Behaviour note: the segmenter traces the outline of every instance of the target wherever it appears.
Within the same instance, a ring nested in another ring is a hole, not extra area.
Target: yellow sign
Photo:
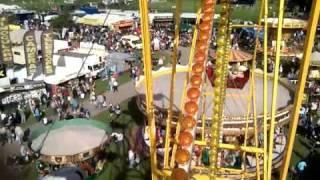
[[[37,69],[37,63],[36,65],[37,57],[37,47],[35,38],[34,31],[30,31],[26,33],[25,32],[24,41],[24,46],[26,62],[27,70],[28,75],[31,75],[35,73]]]
[[[7,17],[3,16],[0,16],[0,55],[1,61],[6,63],[11,62],[13,61],[13,57],[11,49],[11,45],[9,33],[9,26],[8,22]]]
[[[54,74],[53,65],[53,33],[50,31],[46,31],[42,33],[42,39],[41,37],[42,44],[42,48],[43,62],[43,66],[44,72],[47,76],[48,75]]]
[[[0,78],[6,77],[5,69],[1,69],[0,72]]]

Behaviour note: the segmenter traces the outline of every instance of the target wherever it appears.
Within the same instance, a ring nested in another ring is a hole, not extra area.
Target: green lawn
[[[248,20],[253,21],[257,21],[259,14],[260,4],[261,0],[257,0],[255,4],[253,6],[241,5],[238,6],[234,5],[233,8],[232,15],[232,19]],[[153,10],[160,12],[174,12],[174,9],[171,7],[174,7],[176,2],[175,0],[166,0],[168,1],[160,2],[154,2],[150,4],[150,9]],[[186,0],[188,1],[183,1],[182,6],[182,11],[185,12],[195,12],[197,11],[197,7],[199,7],[201,1],[197,0]],[[115,7],[113,8],[117,8],[125,10],[128,9],[135,10],[139,9],[139,7],[138,0],[136,0],[129,4],[130,5],[124,6]],[[270,13],[271,15],[273,11],[277,12],[277,1],[271,1],[273,2],[269,3],[270,9]],[[216,14],[220,13],[220,5],[216,5]]]
[[[296,135],[295,143],[294,145],[293,154],[291,158],[291,165],[295,165],[300,160],[304,158],[308,155],[310,151],[312,146],[312,142],[310,140],[306,139],[300,135]],[[318,147],[317,152],[320,153],[320,149]]]
[[[64,0],[24,0],[0,0],[0,3],[3,4],[10,4],[8,5],[14,4],[26,9],[30,10],[34,10],[39,11],[49,10],[55,6],[60,7],[58,6],[65,5]],[[75,4],[74,5],[88,4],[88,2],[101,2],[101,0],[89,0],[91,1],[83,0],[75,0]]]
[[[124,180],[129,179],[135,180],[147,178],[149,173],[150,167],[150,163],[148,159],[142,160],[139,169],[128,169],[127,162],[127,153],[129,149],[130,145],[134,144],[132,137],[132,131],[144,124],[144,116],[139,110],[136,105],[135,98],[129,99],[121,103],[120,105],[122,112],[121,116],[116,119],[115,116],[110,116],[109,112],[105,111],[91,118],[98,121],[109,122],[112,124],[114,131],[124,132],[126,136],[124,143],[118,144],[112,143],[106,148],[106,152],[110,155],[108,163],[106,163],[104,171],[95,179],[100,180]],[[299,135],[296,136],[293,154],[291,160],[291,166],[295,165],[298,161],[304,158],[309,154],[311,147],[312,143],[310,141]],[[36,175],[35,167],[34,163],[29,165],[27,165],[22,173],[26,180],[31,180],[35,179]],[[31,115],[27,123],[35,122]],[[318,148],[318,154],[320,151]]]
[[[0,3],[7,4],[16,4],[22,7],[27,9],[36,10],[40,11],[47,10],[53,7],[54,5],[59,6],[64,4],[64,0],[49,0],[51,1],[43,0],[0,0]],[[239,5],[240,6],[233,6],[232,18],[235,19],[247,20],[256,21],[259,15],[259,9],[261,0],[257,0],[256,4],[252,7]],[[172,12],[174,11],[173,7],[175,6],[176,0],[168,0],[163,2],[154,2],[150,4],[150,9],[160,12]],[[196,12],[199,6],[201,1],[197,0],[187,0],[182,2],[182,8],[183,12]],[[127,10],[138,10],[139,8],[138,0],[134,0],[128,5],[122,5],[124,4],[110,6],[110,8],[113,8]],[[271,1],[270,6],[270,14],[271,16],[273,11],[277,12],[277,1]],[[76,0],[77,5],[81,4],[85,4],[89,2],[99,2],[102,0],[92,0],[88,1],[84,0]],[[220,13],[220,5],[217,5],[216,9],[216,13]]]
[[[106,121],[110,121],[115,131],[121,131],[125,133],[126,137],[124,143],[118,144],[113,143],[107,147],[106,152],[114,157],[106,164],[104,171],[95,179],[100,180],[121,180],[130,179],[134,180],[145,179],[148,175],[148,171],[150,168],[148,159],[142,160],[139,169],[128,169],[127,157],[127,153],[131,144],[134,144],[133,140],[130,135],[133,130],[144,124],[143,122],[144,118],[142,113],[138,109],[136,105],[135,98],[129,99],[121,103],[120,105],[122,112],[121,116],[116,119],[110,115],[108,111],[105,111],[92,118],[93,119],[106,122]]]
[[[101,180],[124,180],[129,179],[131,180],[148,179],[148,176],[150,168],[150,164],[148,159],[142,159],[138,169],[129,169],[127,161],[127,153],[130,147],[130,145],[134,144],[132,137],[132,132],[140,126],[144,124],[144,118],[143,114],[139,111],[136,105],[135,98],[129,99],[121,103],[120,105],[122,112],[121,116],[119,118],[115,118],[115,116],[110,116],[109,112],[105,111],[91,118],[98,121],[111,122],[114,131],[123,132],[126,136],[124,143],[115,144],[117,143],[112,143],[105,149],[108,154],[108,162],[105,166],[104,171],[97,177],[94,179]],[[31,163],[25,167],[25,168],[22,172],[24,179],[28,180],[32,180],[36,179],[37,174],[35,168],[35,164]],[[35,119],[30,117],[29,121],[35,123]]]

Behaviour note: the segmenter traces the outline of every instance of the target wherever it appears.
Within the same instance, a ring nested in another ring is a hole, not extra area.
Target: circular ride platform
[[[109,136],[107,135],[111,133],[111,128],[108,124],[88,119],[73,119],[71,120],[56,121],[52,124],[48,124],[46,127],[37,129],[31,133],[31,137],[32,141],[31,148],[35,151],[40,153],[40,158],[41,160],[50,164],[64,164],[80,162],[93,157],[100,149],[101,146],[105,143]]]
[[[239,134],[241,129],[245,127],[248,104],[248,100],[250,81],[248,81],[242,89],[232,88],[227,88],[226,93],[226,97],[224,107],[224,134]],[[160,70],[153,72],[153,83],[154,101],[156,116],[160,112],[166,113],[170,102],[169,98],[170,88],[171,68],[161,68]],[[288,120],[291,107],[293,91],[285,84],[279,81],[276,119],[276,123],[284,123]],[[207,94],[200,97],[198,123],[201,123],[201,115],[204,114],[207,120],[206,124],[210,127],[213,107],[213,97],[212,92],[215,90],[209,82],[204,84],[202,94]],[[183,90],[183,87],[187,72],[187,67],[183,66],[178,66],[177,69],[174,100],[174,113],[175,117],[178,117]],[[258,121],[262,122],[263,114],[263,77],[256,72],[255,85],[256,108]],[[144,113],[145,105],[145,90],[144,77],[141,77],[139,81],[136,84],[136,89],[139,94],[139,97],[137,101],[138,106]],[[271,112],[272,89],[273,85],[272,77],[270,77],[268,83],[268,106],[269,108],[268,112]],[[249,117],[249,127],[253,125],[253,118],[252,112]]]
[[[249,81],[241,88],[227,88],[224,110],[223,135],[232,142],[245,128],[250,81]],[[164,67],[156,71],[153,72],[153,86],[154,98],[155,114],[159,121],[165,122],[165,119],[160,119],[159,114],[167,112],[170,100],[169,95],[170,90],[171,68]],[[276,123],[280,126],[284,123],[288,122],[289,118],[289,114],[291,107],[293,93],[291,87],[287,86],[284,82],[279,82],[276,119]],[[202,125],[201,115],[205,114],[206,120],[205,127],[210,129],[213,105],[213,96],[208,94],[214,91],[214,88],[209,81],[208,83],[203,84],[202,95],[207,94],[200,97],[199,110],[199,114],[197,122],[198,131],[199,133]],[[180,109],[180,105],[182,96],[184,83],[187,75],[188,68],[184,66],[177,66],[176,82],[175,86],[174,107],[175,121],[177,120]],[[255,89],[257,117],[258,121],[263,122],[263,79],[262,74],[257,72],[255,78]],[[278,168],[281,163],[285,146],[287,142],[286,135],[282,133],[275,136],[275,143],[273,153],[273,167]],[[191,162],[192,170],[192,177],[200,177],[208,180],[210,172],[208,172],[208,168],[202,164],[197,163],[199,160],[193,155]],[[139,95],[137,99],[137,104],[141,111],[145,113],[145,84],[144,77],[141,77],[139,81],[136,84],[136,89]],[[247,156],[247,177],[253,180],[256,176],[256,158],[254,154],[247,153],[246,158]],[[220,172],[219,178],[226,179],[242,179],[239,174],[226,171],[227,172]],[[273,82],[272,77],[269,77],[268,84],[268,101],[269,113],[271,110],[271,105]],[[249,132],[253,133],[253,118],[251,113],[249,117]],[[146,128],[144,140],[149,146],[149,138],[148,131]],[[158,148],[157,151],[158,155],[163,156],[164,150],[163,148]],[[263,169],[263,160],[259,159],[260,169]],[[223,153],[231,153],[235,151],[228,150]],[[264,124],[257,124],[261,128]],[[220,167],[226,167],[222,163]],[[203,101],[206,104],[203,106]]]

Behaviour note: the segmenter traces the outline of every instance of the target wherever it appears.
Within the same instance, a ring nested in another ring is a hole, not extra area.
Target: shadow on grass
[[[305,160],[307,164],[307,166],[305,170],[299,178],[299,179],[303,180],[304,179],[317,179],[316,177],[320,178],[320,173],[319,169],[320,165],[320,154],[317,152],[316,151],[309,153],[309,154]]]
[[[106,155],[106,159],[110,162],[112,162],[120,157],[119,156],[117,153],[111,152],[107,152]]]
[[[129,124],[126,124],[118,122],[117,121],[118,118],[114,119],[110,122],[110,124],[113,130],[114,129],[126,129],[128,125]],[[119,118],[121,118],[120,116]]]
[[[128,102],[128,109],[123,111],[123,113],[131,116],[133,121],[139,126],[144,125],[144,120],[145,118],[143,114],[138,107],[136,103],[136,97],[131,98]]]
[[[313,148],[311,146],[307,141],[308,140],[302,140],[301,138],[299,139],[298,139],[300,144],[306,148],[309,149]]]
[[[305,158],[304,157],[303,154],[302,154],[296,150],[293,150],[293,153],[298,157],[301,159]]]

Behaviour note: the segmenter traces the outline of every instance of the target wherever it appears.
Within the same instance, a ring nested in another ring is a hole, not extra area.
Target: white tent
[[[79,18],[77,19],[77,23],[90,25],[97,26],[107,26],[112,27],[113,24],[118,22],[121,21],[128,20],[132,20],[133,18],[124,14],[120,15],[110,14],[109,15],[105,14],[88,14],[81,18]]]
[[[22,8],[16,5],[10,5],[0,4],[0,11],[8,11],[17,10],[21,10]]]
[[[320,66],[320,52],[318,51],[314,51],[311,55],[311,65],[316,66]]]
[[[24,34],[28,31],[24,29],[20,29],[15,31],[10,31],[10,39],[12,43],[17,44],[22,44],[24,35]],[[37,45],[40,46],[37,48],[40,48],[41,37],[42,31],[35,31],[35,36]]]

